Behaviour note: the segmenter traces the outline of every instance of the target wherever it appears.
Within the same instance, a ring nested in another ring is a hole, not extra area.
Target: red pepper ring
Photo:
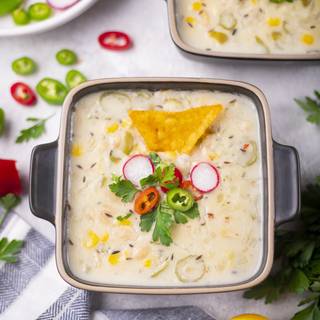
[[[98,40],[100,44],[103,48],[116,51],[120,51],[129,49],[132,45],[132,41],[130,37],[126,34],[122,32],[116,31],[109,31],[104,33],[99,36]]]
[[[12,193],[16,195],[20,195],[22,191],[21,183],[18,171],[16,167],[16,161],[12,160],[10,160],[0,159],[0,197],[4,196],[7,194]]]
[[[31,106],[35,104],[36,100],[36,96],[33,90],[26,84],[21,82],[17,82],[12,85],[10,90],[11,92],[12,97],[19,103],[26,106]]]

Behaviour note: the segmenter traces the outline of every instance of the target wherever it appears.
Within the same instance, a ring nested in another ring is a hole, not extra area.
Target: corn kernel
[[[219,156],[217,153],[213,152],[209,153],[209,155],[210,160],[214,161],[212,160],[216,160],[220,157]]]
[[[114,123],[108,127],[107,127],[106,131],[109,133],[113,133],[117,131],[119,127],[119,124],[116,122]]]
[[[126,219],[122,219],[124,220],[118,221],[119,226],[120,225],[127,226],[130,226],[132,224],[130,220]]]
[[[150,268],[152,266],[152,262],[151,259],[146,259],[144,262],[144,267],[146,268]]]
[[[108,257],[108,261],[111,265],[115,265],[119,263],[120,255],[120,253],[114,253],[116,254],[112,254]]]
[[[251,0],[251,2],[254,6],[255,5],[257,4],[257,0]]]
[[[279,40],[282,36],[281,32],[272,32],[272,34],[271,35],[273,40],[275,41]]]
[[[315,40],[313,35],[309,34],[304,34],[301,38],[301,40],[304,44],[308,45],[312,45],[313,44]]]
[[[200,2],[194,2],[192,5],[192,9],[195,11],[200,11],[202,8],[202,3]]]
[[[94,231],[90,230],[87,233],[87,237],[84,243],[84,246],[89,249],[92,248],[93,248],[98,244],[100,239],[99,238],[97,234]]]
[[[211,30],[210,32],[209,30],[209,36],[211,37],[221,44],[223,44],[228,41],[228,35],[222,32],[218,32],[218,31]]]
[[[74,157],[80,157],[83,153],[83,151],[80,145],[78,144],[74,144],[73,146],[72,144],[71,155]]]
[[[131,126],[131,122],[128,120],[126,119],[122,121],[121,125],[123,128],[127,128]]]
[[[189,16],[185,18],[185,22],[190,25],[192,26],[196,23],[196,19],[194,17],[190,16]]]
[[[100,240],[102,243],[106,243],[109,239],[109,235],[106,231],[101,237]]]
[[[270,17],[267,21],[267,22],[270,27],[276,27],[281,25],[281,19],[277,17],[274,18]]]

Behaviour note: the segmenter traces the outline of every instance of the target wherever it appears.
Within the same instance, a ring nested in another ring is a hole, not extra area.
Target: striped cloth
[[[14,214],[10,214],[3,228],[0,233],[0,237],[23,240],[26,242],[19,256],[19,262],[12,264],[0,263],[0,320],[27,320],[31,319],[46,320],[88,320],[92,318],[96,320],[190,320],[215,320],[198,307],[183,307],[140,310],[104,310],[91,312],[90,307],[91,294],[86,291],[77,289],[70,286],[62,280],[57,271],[55,261],[53,244],[48,240],[29,226],[26,222]]]

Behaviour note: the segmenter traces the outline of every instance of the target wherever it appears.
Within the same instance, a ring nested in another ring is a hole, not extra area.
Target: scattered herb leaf
[[[3,109],[1,107],[0,109],[0,135],[1,137],[4,133],[5,129],[5,113]]]
[[[16,140],[16,143],[28,142],[31,139],[36,139],[40,137],[45,131],[45,126],[46,122],[54,115],[51,116],[43,119],[31,117],[30,117],[25,120],[29,122],[35,123],[35,124],[28,128],[24,129],[21,130],[19,135]]]
[[[132,202],[136,194],[139,190],[135,187],[131,181],[123,179],[119,176],[117,176],[113,175],[112,179],[113,183],[109,185],[110,190],[117,196],[121,198],[123,202]]]
[[[128,213],[127,215],[123,216],[118,216],[115,218],[119,221],[123,221],[126,220],[131,217],[133,213]]]
[[[306,305],[306,307],[295,314],[290,320],[311,320],[320,319],[320,250],[319,242],[320,224],[320,179],[318,176],[315,183],[306,187],[305,191],[302,192],[302,203],[301,214],[298,226],[292,230],[279,230],[276,234],[276,268],[275,272],[259,285],[245,292],[244,297],[250,299],[264,299],[266,303],[271,303],[279,299],[280,295],[289,292],[294,292],[298,294],[304,294],[304,298],[299,304],[299,306]]]
[[[10,241],[5,237],[1,239],[0,240],[0,260],[4,261],[8,263],[13,263],[17,261],[17,255],[20,251],[23,245],[23,241],[19,240],[14,240]]]
[[[314,91],[315,97],[315,99],[314,99],[310,97],[305,97],[305,100],[295,99],[296,103],[308,114],[307,121],[314,124],[320,125],[320,91]]]

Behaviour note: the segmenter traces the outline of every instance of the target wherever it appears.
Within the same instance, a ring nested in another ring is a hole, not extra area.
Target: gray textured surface
[[[295,146],[300,153],[302,164],[303,182],[311,181],[312,177],[320,171],[319,141],[320,129],[306,122],[304,113],[294,104],[293,98],[310,94],[313,89],[320,88],[320,65],[315,63],[251,63],[214,60],[198,62],[184,58],[171,41],[168,29],[166,6],[166,2],[161,0],[100,0],[100,2],[79,18],[65,26],[41,35],[12,39],[0,39],[1,50],[0,69],[0,105],[6,109],[10,128],[5,138],[0,140],[0,157],[17,159],[19,168],[25,181],[27,181],[30,154],[33,145],[54,140],[58,134],[60,108],[48,106],[40,101],[35,108],[24,108],[12,102],[9,92],[10,84],[19,79],[11,71],[10,64],[13,58],[28,54],[39,62],[40,70],[36,75],[28,77],[27,82],[34,86],[41,77],[50,76],[63,80],[67,69],[57,64],[54,58],[55,52],[64,47],[75,48],[82,62],[76,67],[90,78],[129,76],[184,76],[207,77],[243,80],[254,84],[264,91],[271,107],[273,134],[277,141]],[[259,312],[264,313],[274,320],[287,320],[296,308],[296,299],[290,296],[271,306],[266,306],[260,302],[243,300],[239,292],[226,294],[166,297],[155,296],[97,295],[96,304],[112,308],[143,308],[163,306],[194,305],[200,306],[220,320],[226,319],[230,316],[242,312]],[[41,139],[21,146],[13,143],[18,131],[26,126],[25,118],[29,116],[45,116],[57,113],[48,124],[47,134]],[[136,44],[132,50],[120,54],[102,50],[95,39],[102,32],[110,29],[128,31]],[[29,223],[53,240],[54,235],[52,226],[32,216],[26,198],[17,210]]]

